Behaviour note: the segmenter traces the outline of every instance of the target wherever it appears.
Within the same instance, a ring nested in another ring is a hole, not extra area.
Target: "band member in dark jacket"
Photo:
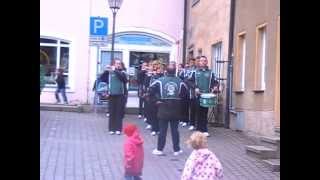
[[[121,111],[122,109],[121,114],[122,120],[120,121],[124,121],[123,120],[125,113],[126,106],[128,98],[128,94],[127,81],[125,81],[123,85],[124,85],[124,96]],[[120,69],[127,77],[128,80],[128,76],[126,70],[127,70],[123,62],[121,62],[121,67]]]
[[[188,102],[190,114],[189,119],[189,126],[190,124],[189,130],[191,130],[191,131],[195,129],[196,121],[196,101],[195,90],[193,86],[192,77],[193,72],[196,71],[197,67],[198,67],[198,63],[195,62],[199,62],[195,60],[197,59],[191,58],[189,62],[190,66],[186,71],[186,76],[185,81],[188,86],[189,90],[189,100]],[[200,59],[200,56],[196,58],[199,59]]]
[[[144,62],[141,67],[141,70],[139,70],[137,75],[138,87],[139,106],[139,118],[142,118],[144,115],[144,99],[143,97],[144,91],[146,87],[145,88],[145,83],[144,83],[147,71],[148,62]]]
[[[189,99],[185,99],[181,104],[183,106],[181,107],[183,112],[180,122],[181,126],[183,127],[187,126],[187,124],[189,121],[189,103],[188,105]],[[185,80],[187,77],[187,70],[184,65],[185,64],[179,64],[178,68],[178,72],[177,74],[180,79],[185,82]]]
[[[125,85],[128,81],[126,73],[123,72],[121,68],[121,62],[119,59],[115,59],[114,63],[115,64],[110,67],[107,68],[107,72],[102,75],[106,74],[105,75],[105,77],[107,81],[109,88],[109,111],[110,115],[109,120],[109,132],[111,135],[115,133],[119,135],[121,134],[122,126],[122,112],[122,108],[125,96]]]
[[[143,92],[144,104],[144,109],[145,121],[147,124],[146,130],[147,129],[151,129],[151,101],[150,99],[148,90],[149,90],[150,83],[153,73],[153,68],[151,64],[149,64],[149,66],[147,68],[146,77],[145,75],[144,82],[144,88]]]
[[[179,155],[182,151],[179,144],[179,139],[178,124],[181,117],[181,100],[186,99],[188,95],[186,86],[184,82],[180,78],[176,77],[175,73],[176,69],[176,66],[174,62],[170,62],[167,68],[167,73],[165,76],[158,79],[151,84],[150,89],[150,96],[156,98],[157,102],[158,110],[157,116],[159,120],[160,128],[160,133],[158,137],[158,141],[157,148],[153,150],[152,154],[158,155],[162,155],[164,147],[165,147],[167,130],[168,128],[168,123],[170,126],[172,136],[174,155]]]
[[[198,131],[205,133],[206,136],[211,136],[209,135],[207,126],[208,122],[207,118],[208,108],[207,108],[200,106],[200,102],[199,100],[202,93],[208,93],[213,92],[214,89],[217,85],[217,81],[216,81],[214,73],[209,69],[207,65],[208,63],[206,56],[201,56],[200,59],[199,64],[199,68],[197,68],[197,70],[192,72],[191,77],[191,87],[195,89],[196,99],[196,120],[197,122],[196,127]]]
[[[150,99],[150,110],[151,128],[151,135],[155,136],[158,132],[159,134],[159,121],[157,116],[158,108],[156,104],[157,99],[155,97],[151,96]],[[151,84],[157,80],[158,79],[162,77],[163,77],[163,69],[159,67],[158,67],[154,73],[155,74],[151,77],[150,84]]]

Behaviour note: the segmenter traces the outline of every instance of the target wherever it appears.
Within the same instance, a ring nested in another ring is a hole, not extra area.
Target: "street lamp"
[[[115,20],[117,11],[119,10],[121,5],[123,1],[124,0],[108,0],[109,6],[113,14],[113,21],[112,36],[112,40],[111,57],[111,62],[113,61],[114,57],[114,47],[115,31]]]

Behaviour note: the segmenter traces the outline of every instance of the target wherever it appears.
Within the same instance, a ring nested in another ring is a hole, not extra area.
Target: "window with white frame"
[[[45,76],[46,82],[46,87],[56,87],[56,84],[55,79],[57,70],[62,68],[64,71],[64,75],[66,83],[66,86],[69,87],[69,56],[70,42],[65,40],[63,40],[56,38],[44,37],[40,37],[40,58],[42,58],[42,60],[40,59],[45,65],[46,72]]]
[[[240,92],[244,91],[245,89],[245,70],[246,62],[245,64],[246,58],[246,45],[245,32],[243,32],[238,34],[237,39],[236,54],[236,58],[234,64],[234,87],[235,91]]]
[[[259,26],[258,25],[256,32],[256,48],[255,67],[255,88],[253,88],[257,91],[264,91],[266,87],[266,78],[265,74],[266,62],[266,35],[267,37],[266,30],[266,24],[264,24]]]
[[[218,43],[212,45],[212,55],[213,59],[212,64],[212,68],[214,72],[217,77],[222,77],[220,76],[219,76],[222,70],[223,63],[219,62],[222,61],[222,42],[218,42]]]
[[[241,45],[242,47],[241,52],[242,50],[241,58],[242,62],[241,75],[241,88],[240,86],[241,90],[243,90],[244,92],[245,86],[245,69],[246,63],[245,65],[246,59],[246,44],[245,37],[243,34]]]

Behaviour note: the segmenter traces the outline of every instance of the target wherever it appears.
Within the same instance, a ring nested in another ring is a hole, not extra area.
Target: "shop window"
[[[45,76],[46,82],[46,87],[55,87],[56,85],[55,79],[57,70],[61,68],[64,69],[64,76],[66,81],[66,85],[68,88],[69,84],[69,54],[70,42],[54,38],[48,38],[40,37],[40,62],[44,64],[46,72]]]

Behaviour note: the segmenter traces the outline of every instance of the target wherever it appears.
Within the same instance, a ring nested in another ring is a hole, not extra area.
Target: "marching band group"
[[[179,124],[183,127],[188,127],[189,131],[196,130],[202,132],[207,136],[211,136],[208,132],[208,122],[207,118],[208,108],[200,105],[200,98],[202,94],[211,93],[216,92],[218,85],[215,75],[208,67],[208,61],[206,56],[201,56],[194,59],[190,59],[186,65],[179,64],[177,72],[176,69],[177,66],[175,62],[170,62],[166,65],[158,61],[144,62],[137,74],[139,105],[139,118],[143,118],[147,126],[145,128],[151,130],[151,135],[158,135],[158,147],[152,153],[160,156],[165,145],[167,130],[170,123],[170,126],[175,155],[181,153],[179,145],[179,135],[178,128]],[[107,67],[104,73],[100,76],[99,81],[108,84],[109,108],[109,134],[121,134],[125,106],[128,94],[126,86],[128,79],[122,61],[115,59],[111,66]]]

